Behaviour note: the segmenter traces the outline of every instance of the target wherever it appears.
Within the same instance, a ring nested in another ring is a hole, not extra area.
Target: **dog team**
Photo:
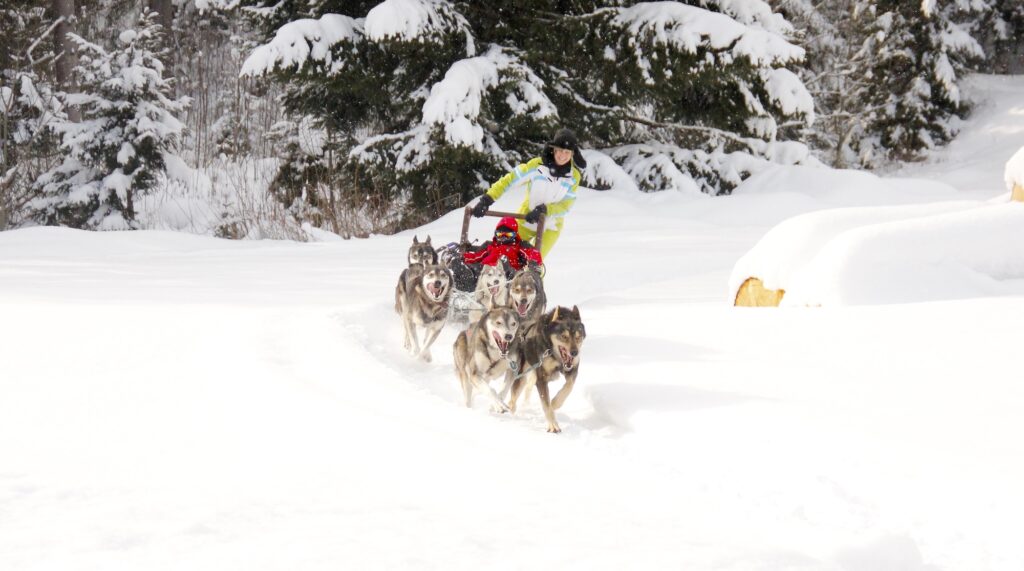
[[[492,411],[515,413],[518,399],[532,388],[536,388],[547,423],[547,432],[562,432],[554,414],[564,403],[574,386],[580,365],[580,352],[586,333],[578,308],[557,307],[545,313],[547,302],[538,266],[526,263],[510,277],[503,262],[481,265],[475,289],[465,293],[457,289],[451,268],[440,262],[429,236],[423,243],[415,236],[408,252],[408,265],[401,273],[395,291],[395,309],[404,324],[404,347],[418,358],[430,363],[430,348],[450,318],[449,304],[453,295],[469,296],[472,301],[468,316],[468,328],[460,332],[454,343],[454,367],[463,392],[466,406],[471,407],[475,392],[490,400]],[[549,386],[560,379],[565,380],[552,399]],[[496,390],[490,383],[500,379],[500,389]]]

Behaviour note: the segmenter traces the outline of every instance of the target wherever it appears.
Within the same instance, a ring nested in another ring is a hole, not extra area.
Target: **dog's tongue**
[[[525,316],[528,310],[528,304],[527,300],[522,300],[517,303],[517,311],[521,316]]]
[[[572,360],[568,352],[564,347],[560,347],[559,350],[560,356],[563,363],[563,368],[568,369],[572,368]]]
[[[496,285],[489,287],[490,294],[491,292],[492,297],[496,297],[497,296],[499,291],[499,287]]]
[[[442,289],[441,287],[437,287],[433,284],[430,284],[426,287],[431,295],[436,298],[441,298]]]
[[[501,353],[504,355],[507,351],[508,342],[503,340],[497,331],[492,333],[492,336]]]

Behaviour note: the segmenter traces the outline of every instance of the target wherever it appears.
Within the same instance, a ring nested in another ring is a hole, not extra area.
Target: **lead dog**
[[[562,432],[555,417],[555,411],[561,407],[572,390],[578,374],[580,362],[580,352],[586,333],[577,306],[570,309],[560,306],[541,317],[539,321],[528,328],[520,347],[520,367],[524,372],[513,383],[509,409],[514,413],[519,395],[531,386],[536,386],[547,422],[547,431],[551,433]],[[549,383],[557,380],[559,376],[564,377],[565,383],[552,400],[549,396]]]
[[[410,269],[420,269],[427,264],[438,264],[438,255],[431,245],[431,238],[428,234],[426,241],[422,243],[418,241],[418,237],[414,235],[414,240],[407,253],[407,266],[401,273],[396,286],[395,295],[395,310],[400,316],[402,313],[402,300],[407,296],[407,282]]]
[[[447,319],[448,304],[452,289],[452,276],[448,269],[440,265],[431,264],[418,268],[410,268],[407,273],[405,296],[400,299],[399,309],[405,328],[405,346],[419,358],[431,362],[430,347],[436,339]],[[424,343],[421,349],[416,328],[424,328]]]
[[[519,352],[518,337],[519,320],[515,312],[507,308],[495,308],[486,313],[468,329],[460,333],[453,346],[455,368],[464,394],[466,406],[471,408],[474,390],[478,390],[490,399],[494,412],[509,412],[509,407],[502,401],[508,391],[514,372],[518,367],[510,364]],[[490,381],[503,375],[505,378],[500,397],[490,385]]]

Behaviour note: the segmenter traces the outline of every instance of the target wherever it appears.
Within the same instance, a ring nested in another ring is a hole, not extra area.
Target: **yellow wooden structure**
[[[761,307],[778,307],[785,293],[782,289],[776,290],[766,289],[760,279],[751,277],[745,280],[738,291],[733,306]]]

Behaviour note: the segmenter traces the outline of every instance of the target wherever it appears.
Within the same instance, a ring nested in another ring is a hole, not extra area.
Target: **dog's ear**
[[[555,309],[552,313],[551,319],[549,320],[552,324],[558,320],[558,315],[560,307],[560,306],[555,308]]]
[[[430,245],[431,243],[431,237],[429,234],[426,239],[425,244]]]
[[[578,320],[581,320],[580,313],[578,307],[579,306],[574,305],[572,311],[573,316]]]
[[[419,244],[418,237],[419,236],[415,235],[414,236],[413,244]]]

